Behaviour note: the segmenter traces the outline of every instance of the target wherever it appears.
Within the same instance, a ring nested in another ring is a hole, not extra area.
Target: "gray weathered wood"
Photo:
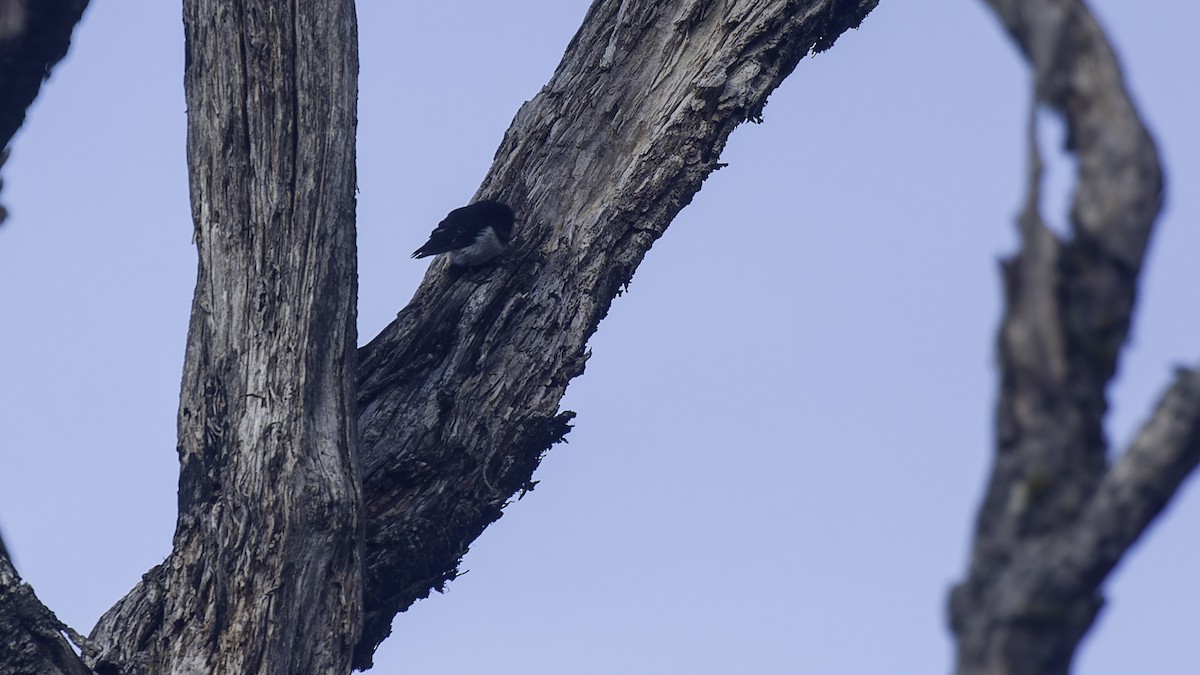
[[[968,577],[950,595],[950,620],[958,641],[957,672],[963,675],[1008,673],[1063,675],[1102,605],[1100,586],[1113,567],[1163,507],[1200,456],[1200,374],[1183,370],[1142,432],[1115,467],[1108,468],[1108,445],[1102,425],[1107,408],[1106,391],[1129,331],[1143,257],[1162,200],[1162,178],[1156,149],[1127,93],[1115,56],[1098,24],[1079,0],[988,0],[1034,69],[1034,106],[1046,105],[1062,114],[1068,128],[1069,148],[1079,158],[1069,237],[1058,237],[1045,225],[1038,211],[1042,167],[1034,137],[1035,111],[1030,110],[1030,167],[1027,200],[1019,219],[1021,250],[1003,266],[1007,306],[998,340],[1000,391],[997,407],[995,465],[979,516]]]
[[[531,476],[543,453],[567,432],[572,414],[557,409],[568,382],[584,370],[587,341],[650,247],[718,165],[720,153],[731,131],[743,121],[759,119],[768,96],[810,50],[828,48],[846,29],[857,26],[876,1],[696,0],[600,0],[594,2],[550,82],[517,112],[478,196],[507,201],[518,214],[515,251],[493,269],[465,273],[434,263],[411,302],[379,336],[360,351],[359,420],[367,513],[365,627],[354,664],[366,667],[376,646],[388,635],[393,616],[455,576],[458,559],[515,493],[532,487]]]
[[[713,169],[729,132],[744,120],[758,118],[768,95],[810,49],[825,49],[846,29],[859,23],[875,2],[631,2],[596,2],[550,85],[518,113],[484,189],[515,205],[523,220],[515,252],[499,267],[462,276],[437,264],[399,320],[363,351],[362,432],[371,536],[367,550],[369,627],[355,658],[364,666],[396,613],[452,576],[460,555],[515,491],[528,487],[540,454],[566,432],[569,415],[556,408],[568,380],[582,371],[585,342],[646,251]],[[293,459],[265,441],[261,405],[273,411],[283,395],[269,387],[296,376],[277,360],[293,357],[280,316],[312,299],[289,295],[286,250],[301,243],[278,244],[296,215],[286,198],[303,194],[270,181],[289,172],[289,132],[305,138],[311,129],[289,116],[287,79],[265,75],[291,72],[286,19],[259,7],[197,2],[188,9],[189,149],[201,263],[181,408],[181,512],[175,552],[99,622],[88,657],[94,665],[130,672],[237,671],[333,672],[340,644],[315,644],[280,667],[286,628],[260,622],[271,603],[252,606],[249,597],[269,595],[260,580],[284,584],[271,557],[284,533],[270,527],[298,503],[275,485]],[[344,624],[309,629],[329,640],[354,639],[354,627]],[[333,612],[318,603],[308,608],[317,620]],[[241,47],[247,62],[228,57]],[[313,540],[314,557],[326,540]]]
[[[86,675],[91,673],[66,640],[68,635],[79,643],[85,642],[39,601],[32,588],[23,582],[13,566],[2,540],[0,540],[0,675]]]
[[[173,552],[98,622],[87,658],[93,669],[127,673],[345,673],[361,626],[361,494],[355,454],[354,389],[356,274],[354,185],[357,70],[356,24],[352,0],[185,0],[187,139],[192,209],[200,263],[187,344],[179,416],[179,511]]]
[[[767,96],[811,49],[824,49],[875,6],[872,0],[596,1],[550,84],[518,112],[480,194],[509,201],[521,217],[515,249],[499,266],[465,273],[437,262],[397,321],[357,354],[362,493],[354,444],[354,346],[353,145],[356,55],[352,3],[186,0],[188,147],[200,264],[180,406],[180,511],[174,552],[101,620],[84,652],[90,664],[109,672],[346,672],[351,662],[366,667],[396,613],[455,576],[458,559],[513,495],[530,488],[539,457],[568,431],[571,414],[557,409],[563,390],[586,362],[586,342],[648,249],[712,171],[731,129],[760,115]],[[1128,330],[1142,258],[1160,200],[1161,179],[1154,147],[1127,98],[1111,51],[1085,9],[1074,0],[990,2],[1035,65],[1038,100],[1065,112],[1081,171],[1070,238],[1053,236],[1036,211],[1041,166],[1033,146],[1029,201],[1021,219],[1022,251],[1004,267],[1009,305],[999,340],[1002,377],[996,469],[983,506],[970,572],[950,602],[962,673],[1063,673],[1099,607],[1099,585],[1200,460],[1200,372],[1182,370],[1137,439],[1111,469],[1103,436],[1104,394]],[[0,619],[17,616],[15,655],[63,672],[82,672],[61,635],[65,630],[0,559]]]

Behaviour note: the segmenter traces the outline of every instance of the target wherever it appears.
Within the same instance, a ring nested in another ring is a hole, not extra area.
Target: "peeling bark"
[[[1108,445],[1102,425],[1107,409],[1106,388],[1115,373],[1120,352],[1128,336],[1144,254],[1162,199],[1162,177],[1157,152],[1127,93],[1117,61],[1099,25],[1079,0],[988,0],[1034,69],[1035,90],[1029,125],[1030,168],[1027,200],[1019,219],[1020,251],[1003,266],[1007,307],[997,340],[1001,388],[996,413],[996,455],[992,476],[979,515],[968,577],[950,594],[950,621],[958,640],[959,674],[1023,673],[1033,675],[1067,674],[1076,649],[1101,607],[1100,585],[1197,463],[1200,422],[1200,382],[1195,371],[1182,371],[1150,421],[1114,468],[1108,466]],[[1079,158],[1069,237],[1059,238],[1044,223],[1038,211],[1042,167],[1035,139],[1035,108],[1043,104],[1064,115],[1068,131],[1068,148]]]
[[[544,452],[567,432],[572,413],[557,409],[568,382],[584,370],[587,341],[648,250],[716,167],[727,137],[741,122],[760,119],[767,97],[810,51],[826,49],[847,29],[858,26],[876,2],[730,0],[725,2],[601,0],[594,2],[551,81],[517,113],[477,196],[509,202],[518,214],[515,251],[495,268],[464,274],[439,262],[432,265],[412,301],[378,337],[360,350],[359,427],[367,521],[365,627],[354,661],[357,668],[369,667],[374,649],[389,633],[393,616],[455,577],[459,558],[514,494],[533,488],[532,474]]]

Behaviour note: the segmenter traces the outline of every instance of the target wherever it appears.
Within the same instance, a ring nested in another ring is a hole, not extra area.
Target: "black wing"
[[[472,244],[483,229],[491,225],[499,237],[505,244],[510,240],[514,218],[511,208],[501,202],[485,200],[451,211],[432,232],[427,242],[412,254],[412,258],[421,258],[460,249]]]

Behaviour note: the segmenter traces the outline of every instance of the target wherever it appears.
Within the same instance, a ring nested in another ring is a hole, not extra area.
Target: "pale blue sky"
[[[993,333],[999,313],[998,258],[1010,251],[1024,165],[1021,136],[1028,89],[1025,69],[981,1],[885,0],[860,29],[799,67],[766,107],[765,124],[736,130],[718,171],[655,247],[590,344],[595,354],[563,405],[580,413],[568,444],[553,449],[536,476],[540,485],[486,532],[465,560],[470,573],[395,620],[395,634],[378,653],[376,672],[524,675],[623,673],[889,675],[948,672],[952,655],[943,613],[946,588],[963,573],[970,529],[990,459]],[[0,235],[0,525],[21,572],[59,616],[83,632],[169,550],[176,511],[175,412],[195,263],[186,185],[180,8],[173,2],[93,0],[70,53],[34,106],[3,174],[10,218]],[[372,338],[410,297],[427,264],[407,258],[441,217],[473,195],[514,112],[547,81],[588,5],[582,1],[399,3],[359,2],[362,68],[359,142],[360,344]],[[1197,363],[1200,193],[1200,96],[1192,47],[1200,10],[1193,2],[1096,2],[1167,161],[1169,198],[1151,253],[1136,328],[1113,394],[1112,435],[1120,448],[1179,363]],[[1087,675],[1196,673],[1200,666],[1199,493],[1192,483],[1108,587],[1109,604],[1081,653],[1076,672]],[[1050,217],[1062,222],[1065,163],[1055,162]]]

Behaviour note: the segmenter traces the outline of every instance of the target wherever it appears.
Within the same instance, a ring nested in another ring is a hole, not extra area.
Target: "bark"
[[[12,564],[2,540],[0,540],[0,637],[0,675],[27,675],[34,672],[43,675],[84,675],[92,673],[73,650],[67,639],[68,635],[80,645],[84,640],[59,620],[36,596],[30,586],[24,584]]]
[[[352,4],[304,2],[282,7],[250,0],[185,0],[189,163],[199,271],[187,349],[179,419],[180,510],[173,552],[100,620],[84,650],[87,663],[102,673],[237,672],[345,672],[359,634],[362,591],[358,477],[352,437],[354,344],[353,145],[356,57]],[[366,667],[395,614],[455,576],[460,556],[515,492],[532,489],[531,475],[543,452],[566,433],[571,413],[556,410],[567,383],[583,369],[586,341],[647,250],[715,168],[727,136],[740,122],[759,119],[767,97],[806,53],[827,48],[875,6],[875,0],[705,2],[596,1],[551,83],[519,112],[480,194],[493,194],[516,206],[523,219],[517,250],[499,267],[463,276],[435,263],[410,306],[362,352],[361,436],[368,531],[365,634],[353,658]]]
[[[27,108],[33,101],[52,69],[67,53],[72,33],[87,5],[87,0],[0,0],[0,170],[9,156],[11,140],[24,121]],[[0,637],[0,675],[36,673],[68,673],[73,675],[90,672],[75,653],[64,634],[82,645],[83,639],[59,620],[36,596],[31,587],[24,583],[14,567],[2,539],[0,539]],[[0,224],[7,218],[7,210],[0,203]]]
[[[713,7],[695,0],[596,0],[549,85],[519,111],[478,194],[507,201],[521,217],[514,251],[496,267],[464,273],[437,262],[398,319],[355,355],[354,138],[357,60],[352,2],[300,2],[285,6],[253,0],[185,0],[189,160],[199,265],[179,413],[180,509],[173,553],[100,620],[90,641],[74,636],[96,672],[340,672],[369,665],[395,614],[455,577],[460,556],[514,495],[534,488],[532,474],[544,452],[567,433],[572,413],[557,409],[567,383],[584,369],[587,341],[652,244],[710,174],[733,127],[760,117],[768,95],[809,51],[825,49],[874,7],[874,0],[728,0]],[[1142,259],[1161,200],[1161,175],[1154,145],[1127,97],[1115,59],[1096,23],[1078,0],[988,0],[1035,68],[1036,101],[1064,114],[1080,172],[1069,237],[1055,237],[1037,212],[1040,166],[1031,121],[1029,198],[1019,222],[1023,248],[1004,268],[1008,306],[998,341],[1001,376],[995,469],[980,514],[970,570],[949,603],[960,673],[1063,673],[1100,607],[1099,586],[1200,460],[1200,371],[1182,370],[1135,441],[1110,469],[1102,426],[1107,388],[1129,329]],[[0,554],[0,626],[11,636],[3,664],[38,672],[87,672],[62,636],[72,633],[46,610]]]
[[[1156,149],[1125,89],[1117,61],[1100,27],[1079,0],[988,0],[1033,68],[1035,89],[1030,117],[1028,198],[1019,219],[1021,250],[1003,266],[1007,307],[998,336],[1001,380],[997,416],[995,465],[978,518],[968,578],[951,593],[949,614],[958,642],[958,673],[1066,674],[1076,649],[1101,607],[1100,585],[1119,560],[1158,514],[1200,458],[1200,373],[1182,370],[1143,429],[1115,466],[1108,467],[1108,445],[1102,426],[1107,407],[1105,391],[1116,370],[1120,350],[1128,336],[1143,258],[1162,199],[1162,178]],[[1068,147],[1078,158],[1077,184],[1070,216],[1070,236],[1058,238],[1045,224],[1038,211],[1041,164],[1034,136],[1035,108],[1041,104],[1062,114],[1068,129]]]
[[[361,493],[355,452],[354,391],[356,272],[354,214],[357,41],[353,1],[184,0],[187,138],[192,207],[199,266],[187,344],[178,422],[180,463],[179,510],[173,552],[98,622],[86,658],[99,673],[345,673],[361,626]]]
[[[435,262],[411,302],[379,336],[360,350],[359,423],[366,512],[366,623],[354,666],[369,667],[374,649],[389,633],[393,616],[455,577],[457,562],[513,495],[533,488],[532,474],[544,452],[567,433],[572,413],[557,409],[568,382],[582,372],[587,359],[586,342],[649,248],[719,164],[719,155],[731,131],[745,120],[759,120],[768,95],[809,51],[827,49],[842,32],[858,25],[876,1],[729,0],[720,4],[690,0],[599,0],[593,4],[551,81],[520,109],[477,196],[509,202],[518,215],[515,251],[493,269],[464,273]]]
[[[96,672],[340,672],[368,666],[394,615],[455,577],[460,557],[513,496],[533,488],[532,474],[544,452],[567,433],[572,413],[557,408],[566,386],[585,367],[588,339],[655,240],[716,167],[726,139],[740,122],[759,119],[767,97],[809,51],[826,49],[875,6],[874,0],[595,1],[550,83],[519,111],[478,194],[507,201],[520,216],[515,249],[497,266],[465,273],[435,262],[412,301],[376,339],[355,354],[354,139],[357,57],[352,3],[304,1],[282,6],[257,0],[185,0],[189,160],[199,267],[179,411],[180,501],[174,552],[99,621],[90,641],[75,637]],[[1111,469],[1102,428],[1106,388],[1128,332],[1142,259],[1161,198],[1161,176],[1154,147],[1127,96],[1114,57],[1098,27],[1078,0],[989,0],[1035,68],[1036,100],[1063,112],[1081,169],[1069,237],[1055,237],[1037,213],[1040,162],[1031,136],[1030,196],[1020,220],[1022,249],[1004,268],[1008,309],[1000,330],[996,465],[981,512],[968,578],[951,594],[951,622],[959,641],[959,673],[1063,673],[1100,607],[1099,585],[1200,460],[1200,371],[1182,370],[1137,438]],[[67,632],[0,556],[0,623],[10,635],[11,660],[38,672],[86,672],[61,635]]]
[[[24,120],[27,108],[36,97],[44,80],[49,77],[51,70],[67,53],[72,32],[80,20],[88,0],[0,0],[0,169],[4,163],[10,141]],[[5,220],[6,210],[0,205],[0,224]]]

